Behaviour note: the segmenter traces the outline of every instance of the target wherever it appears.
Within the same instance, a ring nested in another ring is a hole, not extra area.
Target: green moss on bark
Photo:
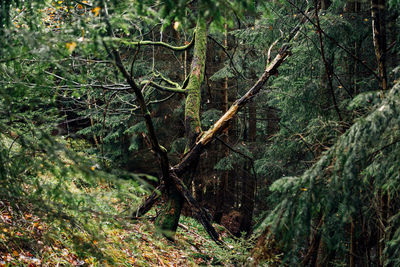
[[[201,132],[200,116],[201,94],[201,86],[204,79],[204,75],[206,58],[207,36],[207,23],[199,18],[197,23],[196,30],[194,52],[191,68],[191,72],[186,90],[187,96],[185,106],[185,131],[187,140],[186,151],[194,143],[197,137]],[[156,227],[169,239],[172,241],[177,228],[182,207],[184,203],[184,200],[180,193],[171,185],[168,192],[168,200],[156,221]],[[191,172],[187,173],[182,177],[186,185],[190,184],[196,167],[194,165]]]
[[[176,189],[172,188],[171,189],[168,195],[168,199],[162,211],[156,220],[155,224],[157,228],[164,236],[170,240],[173,240],[176,230],[178,226],[181,210],[184,202],[182,197]]]
[[[194,143],[195,139],[201,132],[200,116],[201,94],[201,86],[204,79],[205,64],[206,58],[207,36],[207,25],[205,21],[199,19],[197,23],[196,30],[194,53],[191,68],[191,73],[186,91],[187,91],[187,96],[185,106],[185,129],[187,140],[187,149]]]

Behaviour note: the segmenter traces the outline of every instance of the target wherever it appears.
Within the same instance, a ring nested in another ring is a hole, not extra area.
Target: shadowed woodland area
[[[188,266],[207,265],[242,266],[400,266],[400,131],[399,0],[271,0],[267,1],[167,0],[58,0],[0,1],[0,266]]]

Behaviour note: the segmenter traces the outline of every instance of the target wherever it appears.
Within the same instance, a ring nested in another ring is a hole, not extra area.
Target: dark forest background
[[[149,222],[168,239],[175,240],[179,219],[193,217],[206,230],[199,235],[214,240],[229,256],[233,245],[224,241],[219,225],[237,242],[247,242],[242,259],[225,256],[232,264],[305,266],[400,266],[399,194],[400,190],[400,153],[399,21],[400,2],[396,0],[244,1],[17,1],[1,0],[0,31],[0,193],[3,232],[0,245],[3,261],[7,262],[6,256],[24,251],[43,259],[42,245],[32,244],[34,238],[50,245],[81,230],[82,237],[64,242],[73,245],[77,258],[94,257],[87,264],[98,264],[105,259],[113,264],[104,251],[93,247],[93,240],[106,240],[104,221],[130,229],[137,223]],[[19,238],[9,232],[27,228],[26,213],[37,216],[47,224],[47,236]]]

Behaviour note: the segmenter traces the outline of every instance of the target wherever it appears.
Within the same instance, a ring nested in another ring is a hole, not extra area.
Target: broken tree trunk
[[[246,94],[234,102],[231,106],[210,129],[198,136],[192,147],[184,156],[180,163],[169,169],[169,172],[166,176],[164,172],[165,161],[161,160],[161,164],[163,172],[163,177],[168,183],[168,187],[174,187],[193,209],[195,216],[202,224],[208,233],[215,242],[221,243],[219,236],[211,224],[211,219],[209,215],[193,197],[180,178],[178,178],[193,170],[193,166],[196,166],[205,147],[224,130],[229,126],[229,122],[233,119],[242,107],[246,105],[255,95],[257,95],[263,86],[272,75],[276,74],[279,67],[290,54],[290,41],[296,38],[302,25],[306,20],[304,17],[301,22],[290,32],[289,36],[279,50],[273,61],[267,66],[263,74],[253,86],[248,90]],[[154,151],[159,155],[159,159],[163,159],[164,154],[158,149]],[[120,59],[116,61],[118,68],[122,71],[119,63]],[[151,122],[145,120],[146,125]],[[129,81],[131,78],[124,75]],[[152,134],[150,138],[156,138]],[[141,94],[140,92],[134,91]]]
[[[231,121],[243,106],[258,93],[271,76],[277,73],[277,70],[290,53],[289,51],[290,45],[285,43],[281,48],[275,58],[268,67],[267,67],[262,75],[252,88],[244,95],[233,103],[227,112],[221,116],[219,120],[198,138],[194,146],[190,150],[184,157],[180,163],[174,167],[174,170],[178,176],[184,173],[190,169],[192,164],[195,159],[198,159],[201,153],[205,146],[206,146],[228,126],[230,121]]]
[[[219,242],[220,238],[213,227],[207,214],[201,206],[194,199],[191,194],[186,188],[178,177],[184,174],[191,169],[194,163],[197,163],[204,148],[227,127],[229,123],[243,106],[260,91],[262,87],[268,80],[271,75],[274,75],[279,67],[290,54],[289,50],[290,44],[284,43],[275,58],[265,70],[263,74],[251,89],[244,95],[240,99],[236,100],[230,108],[210,129],[199,136],[195,144],[186,154],[182,161],[171,169],[171,173],[167,176],[172,178],[178,192],[183,195],[185,199],[193,209],[196,218],[200,221],[214,241]],[[148,211],[151,207],[147,206]],[[144,203],[148,203],[147,199]],[[154,192],[150,197],[151,198],[153,196]]]
[[[201,88],[204,76],[206,56],[207,36],[208,26],[205,20],[200,17],[197,22],[196,29],[194,51],[191,67],[191,71],[188,84],[185,90],[187,95],[185,105],[185,121],[186,151],[193,145],[197,137],[201,132],[200,116]],[[184,201],[186,197],[182,190],[178,192],[175,185],[166,187],[167,201],[156,221],[156,225],[163,233],[167,238],[172,239],[176,231]],[[178,176],[183,179],[185,185],[189,188],[193,178],[197,165],[198,161],[192,161],[190,169],[186,172]]]
[[[291,41],[296,39],[302,26],[308,18],[306,12],[299,23],[291,31],[275,57],[271,63],[267,65],[262,75],[254,85],[240,98],[234,102],[231,106],[208,130],[198,137],[194,145],[185,155],[179,164],[178,164],[173,168],[176,174],[179,176],[184,173],[189,169],[194,161],[198,160],[203,149],[226,128],[242,107],[246,105],[254,96],[258,94],[261,89],[271,76],[277,74],[279,67],[290,54]]]

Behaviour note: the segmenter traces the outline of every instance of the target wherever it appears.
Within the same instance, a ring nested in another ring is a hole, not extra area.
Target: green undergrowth
[[[59,151],[57,160],[49,159],[46,154],[37,154],[32,161],[37,170],[25,175],[16,186],[23,186],[21,192],[14,196],[2,194],[0,201],[0,266],[59,266],[172,266],[223,265],[230,266],[242,263],[246,261],[250,243],[246,240],[235,239],[221,226],[216,226],[226,244],[226,248],[221,248],[212,241],[198,222],[188,217],[182,217],[174,242],[168,241],[157,233],[152,221],[159,209],[154,209],[142,219],[134,221],[130,219],[131,213],[149,191],[148,186],[140,180],[143,175],[113,174],[102,170],[94,160],[81,153],[72,160],[66,151]],[[17,145],[11,153],[22,154]]]

